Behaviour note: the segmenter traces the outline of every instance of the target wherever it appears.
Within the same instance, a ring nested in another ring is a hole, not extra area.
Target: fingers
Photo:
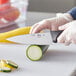
[[[52,27],[51,31],[57,31],[58,29],[58,27],[54,25],[58,25],[57,24],[53,24],[55,23],[51,24],[51,29]]]
[[[76,25],[76,21],[71,21],[73,22],[70,22],[66,24],[59,27],[59,30],[64,30],[71,26],[72,26]]]
[[[64,32],[59,36],[57,40],[58,40],[59,43],[64,43],[66,45],[70,45],[71,43],[72,37],[71,39],[70,34],[67,33],[67,30],[64,30],[66,31],[62,31]]]
[[[71,44],[71,42],[66,40],[65,43],[66,47],[67,46]]]
[[[44,20],[40,22],[35,24],[36,25],[33,25],[30,31],[30,33],[37,33],[43,30],[44,29],[51,29],[49,20]]]
[[[59,27],[59,30],[63,30],[67,29],[70,25],[69,23],[66,24]]]
[[[70,45],[71,43],[71,36],[70,31],[68,35],[68,28],[70,25],[70,23],[68,23],[59,27],[59,30],[64,30],[62,34],[58,37],[58,42],[60,43],[64,43],[66,45]]]
[[[71,43],[76,44],[76,36],[75,38],[76,35],[73,35],[72,38]]]
[[[33,30],[40,24],[37,23],[31,27],[30,33],[33,33]]]
[[[65,43],[65,33],[63,31],[62,33],[57,39],[58,42],[61,43]]]
[[[47,26],[43,24],[44,25],[38,24],[40,25],[35,25],[37,26],[33,29],[32,33],[37,33],[43,30],[44,28],[45,30]]]
[[[60,43],[64,43],[66,45],[70,45],[71,43],[76,44],[76,34],[74,34],[69,31],[68,32],[68,28],[66,31],[65,29],[59,37],[58,37],[57,41]]]

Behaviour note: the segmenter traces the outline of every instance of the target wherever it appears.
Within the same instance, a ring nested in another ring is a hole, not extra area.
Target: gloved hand
[[[59,26],[63,25],[69,22],[69,21],[64,18],[63,16],[59,17],[56,17],[48,19],[43,20],[33,25],[31,30],[30,33],[37,33],[45,29],[49,29],[53,31],[57,31]],[[69,15],[71,14],[66,14],[64,15],[70,19],[71,17],[71,19],[73,18]]]
[[[60,36],[57,38],[59,39],[57,39],[59,43],[65,43],[65,45],[70,45],[68,44],[72,43],[76,44],[76,21],[73,21],[71,22],[59,27],[59,30],[64,30]]]

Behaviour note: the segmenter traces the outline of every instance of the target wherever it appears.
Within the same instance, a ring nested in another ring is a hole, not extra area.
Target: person
[[[66,44],[67,45],[71,44],[72,43],[76,44],[76,7],[72,8],[72,9],[65,13],[58,13],[57,16],[49,19],[45,19],[33,25],[31,31],[30,29],[30,33],[38,33],[43,30],[46,29],[48,29],[54,31],[63,30],[63,31],[57,39],[57,42]]]

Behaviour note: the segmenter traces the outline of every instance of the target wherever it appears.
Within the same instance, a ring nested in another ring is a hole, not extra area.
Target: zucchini
[[[30,45],[26,50],[26,55],[29,59],[33,61],[37,61],[41,59],[43,55],[46,51],[48,49],[49,45]]]
[[[0,68],[2,68],[2,64],[0,59]]]
[[[1,68],[6,67],[10,68],[10,69],[14,70],[15,68],[11,66],[6,63],[6,60],[1,60]]]
[[[6,60],[6,63],[14,68],[18,68],[18,65],[12,61],[8,60]]]
[[[29,34],[31,27],[29,25],[28,27],[24,27],[13,30],[7,32],[1,33],[0,34],[0,42],[2,40],[6,40],[8,38],[16,36],[25,34]]]
[[[9,60],[2,60],[4,59],[0,60],[0,72],[10,72],[18,68],[18,65],[15,63]]]
[[[11,72],[11,69],[7,67],[2,67],[4,68],[0,68],[0,71],[3,72]]]

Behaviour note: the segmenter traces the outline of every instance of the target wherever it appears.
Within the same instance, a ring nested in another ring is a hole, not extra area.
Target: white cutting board
[[[69,76],[71,73],[76,67],[76,47],[75,45],[67,47],[66,47],[63,45],[53,44],[55,45],[50,45],[49,49],[48,50],[45,54],[43,58],[41,59],[43,60],[37,61],[31,61],[27,58],[25,54],[26,52],[26,47],[28,46],[24,45],[8,44],[0,44],[0,59],[9,59],[15,62],[19,65],[19,69],[14,71],[10,73],[1,73],[0,71],[0,76]]]

